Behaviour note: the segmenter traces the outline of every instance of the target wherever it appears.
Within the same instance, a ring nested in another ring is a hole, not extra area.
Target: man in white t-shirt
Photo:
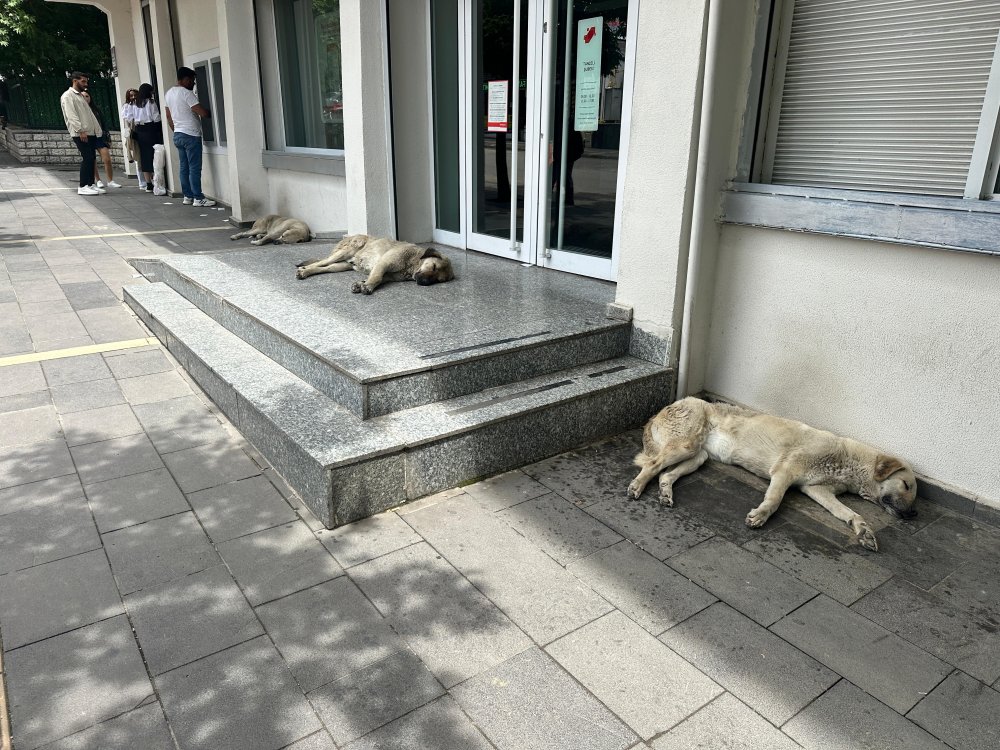
[[[163,98],[168,126],[173,132],[173,142],[178,151],[180,179],[184,204],[198,206],[215,206],[215,201],[205,198],[201,188],[202,154],[202,131],[200,118],[211,116],[209,111],[199,103],[199,99],[193,91],[196,79],[195,71],[187,67],[180,67],[177,72],[177,85],[168,90]]]

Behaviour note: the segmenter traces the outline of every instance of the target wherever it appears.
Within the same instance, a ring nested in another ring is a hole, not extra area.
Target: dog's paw
[[[668,482],[661,481],[659,488],[659,503],[668,507],[673,507],[674,503],[672,492],[672,485]]]
[[[857,536],[858,543],[864,548],[874,552],[878,552],[878,544],[873,530],[865,524],[861,529]]]
[[[371,290],[366,288],[366,286],[363,282],[357,281],[352,284],[351,289],[352,293],[359,294],[370,294]]]
[[[307,275],[302,267],[299,267],[296,272],[296,278],[300,280],[307,278]]]
[[[234,241],[240,239],[240,238],[239,234],[235,234],[231,236],[230,235],[230,240]]]
[[[262,244],[260,240],[254,239],[255,240],[251,240],[250,244],[254,246],[258,246]]]
[[[644,489],[644,487],[634,480],[628,487],[627,492],[627,496],[631,499],[638,499],[642,493]]]
[[[745,520],[746,525],[752,528],[759,528],[764,525],[769,518],[771,513],[758,507],[749,512]]]

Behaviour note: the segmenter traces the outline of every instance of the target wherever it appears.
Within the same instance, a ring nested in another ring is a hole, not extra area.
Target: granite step
[[[640,359],[624,356],[579,366],[439,402],[417,406],[364,420],[237,336],[164,283],[125,287],[125,300],[241,432],[287,481],[324,525],[331,528],[363,518],[409,500],[505,471],[640,425],[668,400],[671,372]]]
[[[542,273],[526,274],[518,264],[497,264],[496,259],[454,258],[459,277],[452,283],[430,287],[397,283],[368,297],[350,294],[349,287],[358,275],[350,273],[319,276],[303,281],[294,279],[295,260],[304,250],[273,246],[261,249],[130,259],[131,264],[152,281],[164,282],[227,329],[361,418],[370,418],[626,354],[629,346],[630,324],[605,318],[605,304],[613,298],[613,288],[594,280]]]

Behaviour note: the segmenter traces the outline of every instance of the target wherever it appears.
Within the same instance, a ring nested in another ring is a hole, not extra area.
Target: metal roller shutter
[[[1000,0],[795,0],[779,104],[779,118],[772,146],[771,183],[955,196],[963,194],[1000,27]]]

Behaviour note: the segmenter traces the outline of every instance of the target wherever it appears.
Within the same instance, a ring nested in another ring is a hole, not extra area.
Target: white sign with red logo
[[[590,132],[598,130],[601,80],[601,64],[604,20],[601,16],[578,21],[576,40],[577,54],[576,64],[574,131]]]
[[[508,98],[509,82],[505,80],[488,81],[487,112],[487,131],[492,132],[508,132]]]

